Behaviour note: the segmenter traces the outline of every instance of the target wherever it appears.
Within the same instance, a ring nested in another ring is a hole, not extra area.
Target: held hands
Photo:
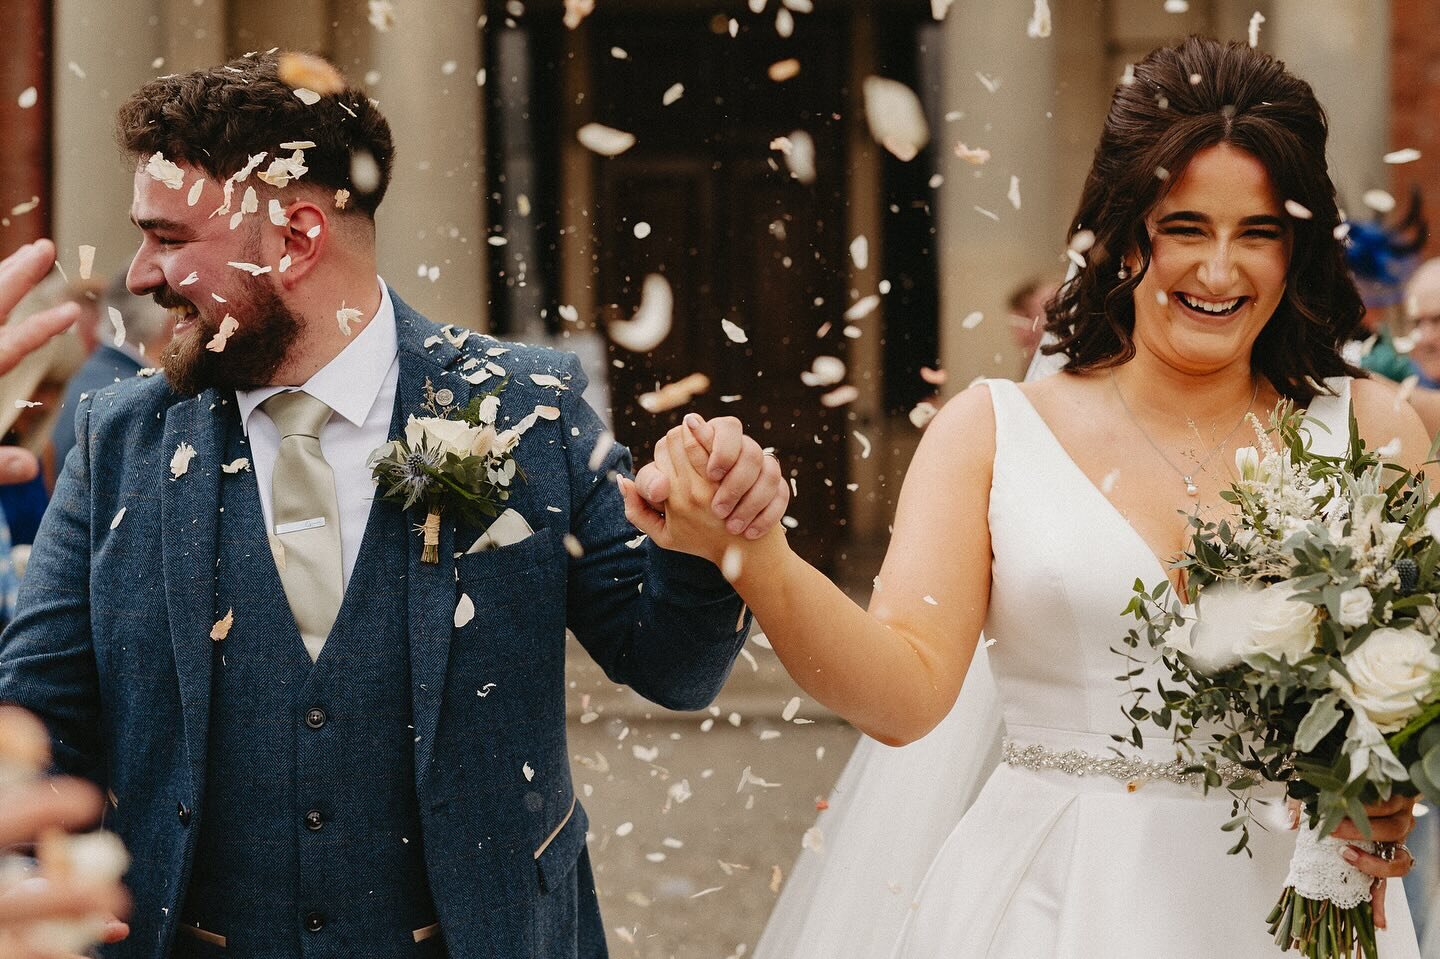
[[[642,468],[634,481],[620,478],[627,518],[663,548],[690,553],[720,565],[726,549],[733,544],[756,540],[775,528],[789,504],[790,490],[774,457],[766,455],[733,416],[707,421],[691,413],[683,425],[673,429],[656,445],[654,462]]]
[[[1336,838],[1354,841],[1372,840],[1376,842],[1401,844],[1394,859],[1386,860],[1355,845],[1348,846],[1342,854],[1352,866],[1373,878],[1372,898],[1376,927],[1386,928],[1385,900],[1387,879],[1404,877],[1414,866],[1414,857],[1402,846],[1415,825],[1414,808],[1416,797],[1393,796],[1390,800],[1365,806],[1371,835],[1367,838],[1350,818],[1343,819],[1332,835]],[[1290,800],[1291,828],[1299,828],[1301,809],[1298,801]]]

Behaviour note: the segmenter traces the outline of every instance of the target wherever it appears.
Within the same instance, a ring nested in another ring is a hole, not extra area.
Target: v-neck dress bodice
[[[1279,954],[1264,919],[1283,888],[1293,843],[1279,802],[1259,812],[1264,829],[1252,829],[1253,857],[1225,855],[1234,838],[1219,827],[1232,816],[1230,795],[1166,780],[1137,782],[1002,762],[941,848],[916,895],[894,959],[931,959],[935,957],[1165,959],[1270,959]],[[1153,587],[1166,573],[1154,551],[1075,462],[1015,383],[991,380],[996,446],[988,517],[992,548],[992,582],[985,635],[1008,738],[1017,747],[1166,762],[1174,759],[1174,749],[1158,728],[1141,751],[1112,737],[1129,733],[1120,642],[1136,621],[1123,614],[1138,579]],[[1313,448],[1335,454],[1348,442],[1349,379],[1336,379],[1309,407]],[[1400,888],[1386,899],[1391,928],[1380,939],[1383,959],[1418,959],[1415,936]]]

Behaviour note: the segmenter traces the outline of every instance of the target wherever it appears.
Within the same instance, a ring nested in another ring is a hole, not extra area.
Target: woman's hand
[[[1359,842],[1367,840],[1400,845],[1394,860],[1386,860],[1353,844],[1346,847],[1342,855],[1353,866],[1373,878],[1372,901],[1377,928],[1386,928],[1385,900],[1387,879],[1404,877],[1414,866],[1414,858],[1403,845],[1414,826],[1415,819],[1413,811],[1417,797],[1393,796],[1389,801],[1365,805],[1371,835],[1367,838],[1350,818],[1344,819],[1332,834],[1335,838]],[[1298,828],[1301,813],[1299,802],[1290,800],[1292,828]]]

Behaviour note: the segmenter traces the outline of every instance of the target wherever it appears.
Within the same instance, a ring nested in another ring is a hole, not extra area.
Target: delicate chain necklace
[[[1251,398],[1246,409],[1236,424],[1219,443],[1210,450],[1199,463],[1194,473],[1188,474],[1174,465],[1166,454],[1134,416],[1127,404],[1112,369],[1110,378],[1118,399],[1127,417],[1161,459],[1182,478],[1185,484],[1185,491],[1189,496],[1198,497],[1199,490],[1194,481],[1195,472],[1203,472],[1210,461],[1230,440],[1246,420],[1258,395],[1259,380],[1256,376]]]

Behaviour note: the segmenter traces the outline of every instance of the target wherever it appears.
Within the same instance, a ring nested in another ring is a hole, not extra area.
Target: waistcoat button
[[[311,912],[306,915],[304,921],[305,927],[308,931],[313,933],[318,932],[324,927],[325,922],[325,918],[323,914],[319,912]]]
[[[306,712],[305,721],[308,727],[312,729],[320,729],[327,723],[327,715],[325,711],[318,707],[313,707]]]
[[[311,810],[305,814],[304,821],[307,829],[314,831],[318,831],[324,826],[324,820],[322,814],[317,810]]]
[[[191,809],[182,802],[177,802],[177,812],[178,820],[182,826],[187,827],[190,823],[192,814]]]

